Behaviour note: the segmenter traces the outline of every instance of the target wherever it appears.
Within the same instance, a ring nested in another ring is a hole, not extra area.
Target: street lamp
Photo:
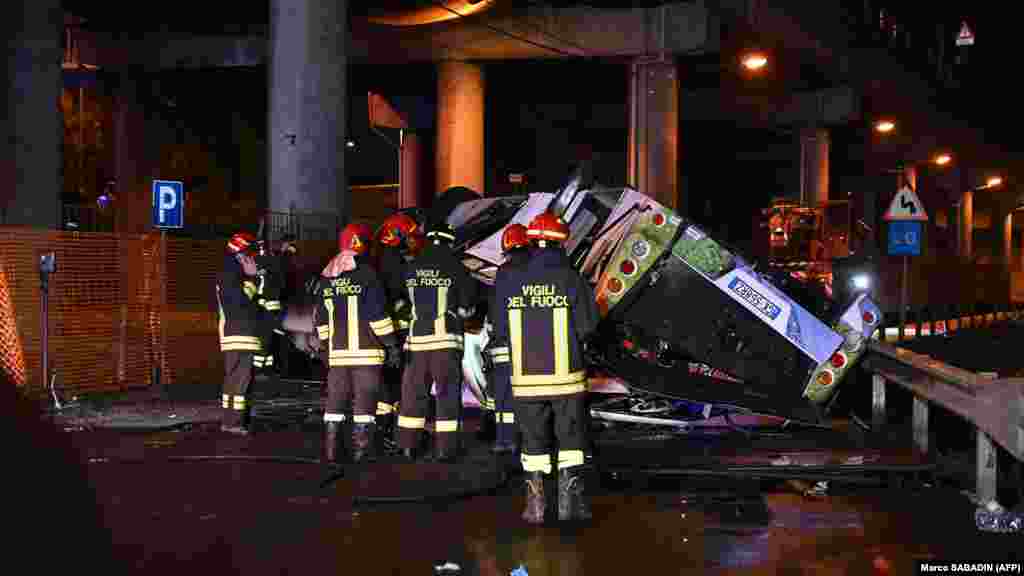
[[[880,133],[887,134],[895,129],[895,123],[889,120],[880,120],[875,125],[875,130]]]
[[[988,178],[985,188],[992,188],[1001,185],[1003,181],[1001,177],[997,176],[992,177]]]
[[[764,68],[768,61],[767,57],[764,53],[757,51],[753,51],[744,55],[741,62],[744,67],[751,71],[758,71]]]
[[[938,155],[933,160],[935,164],[940,166],[944,166],[948,164],[952,161],[952,156],[947,153],[942,153]]]

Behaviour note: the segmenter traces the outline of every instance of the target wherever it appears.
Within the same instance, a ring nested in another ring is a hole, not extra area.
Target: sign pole
[[[168,285],[167,262],[168,264],[166,229],[161,227],[160,236],[161,268],[161,300],[160,307],[161,315],[160,328],[161,332],[160,337],[161,348],[159,366],[159,381],[163,391],[166,391],[166,387],[167,375],[166,370],[167,364],[166,360],[167,348],[166,328],[167,320],[167,289]]]
[[[900,329],[899,339],[903,339],[905,331],[906,317],[908,297],[908,287],[910,279],[908,271],[909,256],[902,256],[902,270],[901,287],[900,306],[899,317]]]

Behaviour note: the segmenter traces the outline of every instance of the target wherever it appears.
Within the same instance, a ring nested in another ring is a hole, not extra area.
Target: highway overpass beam
[[[464,186],[481,194],[485,193],[484,148],[484,98],[485,90],[483,68],[477,64],[460,61],[443,61],[438,64],[436,169],[436,195],[454,186]]]
[[[346,54],[347,2],[343,0],[325,2],[318,0],[270,0],[270,20],[268,206],[271,211],[286,213],[331,213],[346,221],[350,211],[345,168],[347,59]]]
[[[650,61],[638,60],[631,65],[629,100],[629,148],[628,173],[630,185],[668,207],[679,209],[682,203],[678,174],[679,108],[679,87],[678,72],[673,61]]]
[[[0,178],[0,215],[7,224],[47,228],[59,228],[61,219],[62,161],[62,120],[57,108],[62,89],[61,48],[63,14],[59,0],[5,1],[0,11],[1,26],[7,39],[6,116],[8,120],[0,131]]]

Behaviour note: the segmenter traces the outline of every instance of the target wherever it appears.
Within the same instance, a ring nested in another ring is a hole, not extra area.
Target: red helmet
[[[527,226],[517,223],[513,223],[506,227],[502,234],[501,243],[503,252],[508,252],[516,248],[522,248],[528,246],[529,242]]]
[[[381,244],[391,247],[397,247],[401,245],[405,239],[414,233],[418,226],[415,220],[403,213],[396,213],[386,218],[379,231],[379,240]]]
[[[356,223],[351,223],[345,227],[339,235],[339,251],[350,250],[361,255],[369,251],[370,240],[372,236],[372,232],[370,228],[364,224]]]
[[[545,240],[559,242],[563,242],[569,238],[569,230],[566,224],[559,218],[549,212],[544,212],[535,217],[530,223],[527,230],[527,236],[533,240]]]
[[[232,254],[244,253],[250,251],[253,247],[257,240],[257,239],[253,234],[246,232],[240,232],[233,235],[229,240],[227,244],[227,251]]]

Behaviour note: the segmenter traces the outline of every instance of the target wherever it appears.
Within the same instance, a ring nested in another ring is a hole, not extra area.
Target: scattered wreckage
[[[591,414],[596,421],[676,428],[721,415],[762,415],[791,422],[818,425],[837,396],[837,389],[867,350],[867,342],[882,318],[878,306],[865,294],[858,294],[837,318],[821,318],[807,309],[822,310],[816,303],[802,305],[764,274],[697,225],[635,190],[582,186],[583,176],[579,171],[561,191],[520,196],[480,198],[464,189],[453,189],[442,196],[429,214],[414,209],[410,214],[420,221],[444,217],[456,231],[455,247],[473,277],[489,286],[504,258],[499,241],[504,227],[512,223],[526,224],[545,209],[563,218],[572,230],[565,247],[575,267],[593,284],[603,320],[587,354],[593,372]],[[481,322],[481,328],[467,333],[463,365],[467,390],[482,404],[489,400],[481,353],[488,339],[488,325]],[[298,347],[316,346],[311,322],[301,306],[291,309],[286,325]]]

